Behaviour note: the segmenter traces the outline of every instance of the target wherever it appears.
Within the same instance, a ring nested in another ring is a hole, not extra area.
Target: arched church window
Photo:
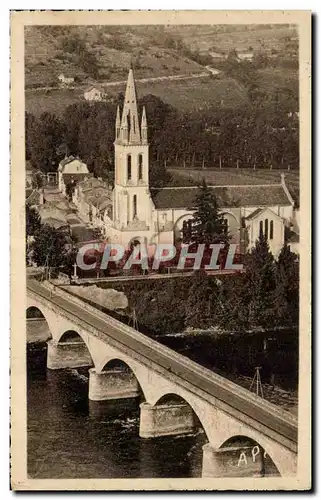
[[[274,228],[274,224],[272,219],[270,222],[270,240],[274,239],[273,238]]]
[[[131,155],[128,155],[127,158],[127,180],[131,180],[132,176],[131,161]]]
[[[136,216],[137,218],[137,195],[134,195],[133,198],[133,220]]]
[[[264,233],[266,240],[268,237],[268,219],[265,219],[265,224]]]
[[[143,178],[143,156],[144,155],[140,154],[138,156],[138,176],[139,180],[142,180]]]
[[[259,234],[261,238],[263,235],[263,221],[260,221],[259,228]]]

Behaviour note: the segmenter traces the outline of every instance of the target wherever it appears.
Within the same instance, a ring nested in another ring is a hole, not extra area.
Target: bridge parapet
[[[274,452],[286,466],[284,469],[293,470],[296,459],[296,439],[297,421],[295,417],[257,396],[151,339],[130,327],[118,321],[62,289],[49,284],[43,285],[37,282],[28,282],[28,292],[30,305],[38,306],[54,316],[61,322],[61,332],[64,327],[78,331],[85,341],[93,359],[96,373],[101,374],[107,361],[117,359],[124,361],[132,370],[144,392],[149,407],[154,407],[163,396],[170,393],[178,395],[186,401],[198,417],[213,448],[219,448],[233,435],[245,435],[260,443],[271,457]],[[150,410],[156,415],[155,410]]]
[[[48,282],[44,282],[43,286],[52,291],[52,299],[56,295],[79,306],[90,313],[100,318],[105,322],[108,321],[108,325],[120,330],[134,338],[147,347],[152,349],[156,349],[163,354],[169,359],[175,361],[179,361],[181,365],[204,377],[223,388],[229,390],[250,402],[256,407],[262,408],[271,415],[276,416],[285,421],[290,422],[297,427],[297,420],[296,416],[282,409],[242,387],[185,357],[180,354],[150,338],[131,327],[119,321],[103,312],[60,287],[55,286]]]

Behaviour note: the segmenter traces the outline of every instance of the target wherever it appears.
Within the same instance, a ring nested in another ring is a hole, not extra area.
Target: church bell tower
[[[115,126],[115,180],[113,214],[114,227],[122,232],[141,231],[149,231],[151,223],[151,201],[149,187],[149,151],[147,121],[145,107],[143,108],[140,122],[139,118],[134,77],[132,67],[129,71],[122,114],[118,105]],[[122,240],[127,239],[122,236]]]

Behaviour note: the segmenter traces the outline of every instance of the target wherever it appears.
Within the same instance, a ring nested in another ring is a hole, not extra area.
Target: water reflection
[[[88,402],[88,374],[87,369],[47,371],[45,367],[46,355],[45,348],[28,350],[28,474],[34,478],[82,478],[187,477],[197,477],[201,475],[202,447],[206,439],[203,433],[185,437],[165,437],[148,440],[139,438],[139,399],[105,402]]]

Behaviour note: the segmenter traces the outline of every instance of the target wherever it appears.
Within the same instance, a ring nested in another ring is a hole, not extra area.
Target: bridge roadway
[[[294,416],[255,395],[185,357],[173,351],[154,340],[148,339],[148,344],[145,340],[146,336],[124,325],[106,314],[106,321],[103,320],[101,311],[97,310],[97,316],[74,302],[72,296],[68,297],[68,292],[63,297],[50,292],[50,290],[35,280],[27,280],[27,288],[30,292],[38,295],[69,314],[100,331],[105,339],[111,338],[117,343],[122,345],[138,354],[140,358],[145,358],[173,374],[185,380],[194,386],[196,395],[201,390],[251,419],[255,420],[274,433],[282,436],[292,443],[291,449],[296,452],[297,442],[297,421]]]

